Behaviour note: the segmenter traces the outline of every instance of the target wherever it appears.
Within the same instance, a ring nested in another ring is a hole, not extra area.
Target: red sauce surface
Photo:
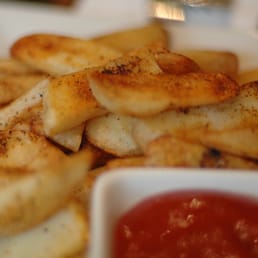
[[[136,206],[119,219],[114,231],[113,252],[113,258],[205,258],[249,258],[258,257],[258,202],[249,198],[218,192],[189,191],[187,192],[177,192],[164,194],[149,198]]]

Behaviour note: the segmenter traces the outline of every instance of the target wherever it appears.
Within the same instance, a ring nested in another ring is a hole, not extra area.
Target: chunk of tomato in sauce
[[[186,191],[166,193],[149,198],[140,203],[121,217],[115,226],[113,238],[113,257],[116,258],[258,258],[258,200],[224,192],[195,191]]]

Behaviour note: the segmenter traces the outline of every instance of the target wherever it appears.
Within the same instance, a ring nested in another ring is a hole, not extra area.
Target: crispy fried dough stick
[[[88,120],[107,113],[106,109],[101,106],[92,94],[88,81],[88,70],[78,72],[66,75],[51,80],[45,93],[44,98],[44,113],[43,118],[45,131],[48,136],[51,136],[61,132],[66,131]],[[139,73],[148,71],[152,73],[162,73],[162,71],[156,62],[153,55],[149,52],[143,49],[138,51],[137,50],[137,55],[125,56],[117,59],[107,65],[105,69],[118,73],[122,73],[130,71],[132,73]]]
[[[49,84],[49,78],[41,81],[35,86],[30,90],[8,105],[0,109],[0,130],[6,130],[11,128],[20,124],[28,124],[24,126],[31,130],[35,131],[39,134],[46,134],[43,127],[42,120],[42,111],[43,113],[42,99]],[[48,137],[60,145],[70,150],[75,151],[79,149],[81,143],[84,127],[85,126],[81,124],[77,126],[61,132],[61,133],[49,136]]]
[[[91,120],[86,124],[85,131],[87,139],[94,145],[107,152],[120,157],[128,156],[137,155],[141,153],[141,151],[139,147],[135,141],[132,136],[132,117],[123,116],[112,114],[107,114],[107,115],[97,118]]]
[[[13,75],[0,75],[0,104],[6,104],[12,101],[20,96],[25,93],[32,88],[40,81],[41,81],[48,76],[41,74],[21,74],[15,75],[11,74]]]
[[[212,147],[238,155],[243,155],[254,159],[258,158],[258,151],[256,147],[258,144],[258,135],[257,131],[258,125],[258,88],[257,83],[249,83],[242,87],[238,96],[222,103],[214,105],[210,105],[180,110],[171,110],[155,116],[143,119],[135,119],[134,130],[134,137],[138,143],[144,148],[150,141],[164,134],[169,133],[176,136],[200,142],[206,146]],[[253,144],[249,145],[250,141]]]
[[[42,74],[42,73],[30,67],[23,63],[18,61],[13,58],[2,58],[4,59],[0,59],[0,74],[3,75],[18,75],[35,74]]]
[[[58,162],[65,157],[64,153],[58,148],[53,145],[43,136],[38,135],[34,133],[27,128],[23,128],[26,126],[21,124],[20,129],[5,130],[0,132],[0,161],[1,167],[14,169],[19,168],[26,170],[39,170],[46,166],[54,165]]]
[[[78,126],[67,131],[65,131],[59,134],[57,134],[53,136],[49,136],[50,139],[61,146],[65,148],[74,152],[79,151],[81,144],[85,126],[86,125],[82,124]]]
[[[237,55],[234,53],[229,51],[203,50],[198,50],[194,49],[196,50],[189,50],[179,51],[179,53],[188,57],[194,61],[200,66],[203,71],[214,72],[220,72],[225,73],[232,77],[236,79],[238,74],[239,65],[239,61]]]
[[[144,166],[165,167],[186,167],[213,168],[236,169],[251,169],[258,170],[258,161],[253,160],[234,155],[214,149],[208,148],[200,144],[192,142],[177,138],[172,135],[164,135],[149,143],[145,151],[145,155],[146,157],[144,161]]]
[[[54,75],[61,75],[104,64],[108,61],[118,57],[121,55],[119,51],[101,44],[93,42],[88,40],[60,35],[48,34],[33,34],[18,39],[12,46],[10,51],[12,56],[17,59],[30,66],[35,67],[39,70]]]
[[[12,127],[15,123],[20,121],[20,119],[24,119],[28,116],[30,115],[30,109],[36,106],[41,104],[42,99],[44,92],[48,85],[49,81],[50,80],[46,79],[41,81],[35,86],[25,94],[21,96],[17,99],[5,107],[1,109],[0,110],[0,130],[4,130]]]
[[[75,202],[70,202],[68,205],[40,224],[29,230],[13,236],[5,237],[0,239],[0,256],[7,258],[26,258],[30,257],[37,258],[60,258],[69,257],[87,247],[88,239],[88,222],[85,216],[85,210],[81,205]]]
[[[64,206],[70,198],[75,187],[80,184],[85,177],[91,165],[91,154],[83,152],[84,153],[78,153],[73,156],[62,158],[55,164],[46,165],[33,170],[34,169],[27,169],[22,167],[18,170],[14,168],[0,168],[0,174],[0,236],[8,236],[13,235],[33,227],[55,213],[56,211]]]
[[[198,72],[202,71],[198,64],[191,59],[183,55],[173,52],[171,52],[168,48],[163,45],[159,44],[149,44],[151,45],[146,45],[145,47],[138,49],[129,53],[129,55],[140,56],[144,53],[147,55],[152,56],[152,58],[154,58],[158,65],[164,73],[178,74],[182,74],[192,72]]]
[[[93,71],[89,73],[89,84],[93,94],[100,104],[111,112],[127,115],[131,115],[141,117],[154,115],[171,108],[187,108],[195,106],[219,103],[235,96],[239,93],[239,85],[224,74],[216,73],[189,73],[177,75],[173,74],[115,74],[106,70],[100,71]]]
[[[65,75],[51,80],[45,92],[43,99],[43,103],[44,109],[43,118],[44,130],[47,136],[52,136],[61,133],[80,125],[85,121],[92,118],[105,114],[107,112],[96,100],[92,94],[90,89],[88,85],[87,75],[87,71],[81,71],[76,73]]]
[[[43,118],[45,131],[48,136],[52,136],[75,127],[88,120],[107,113],[107,110],[95,99],[89,86],[88,77],[88,73],[93,69],[90,69],[62,76],[51,80],[45,93],[44,98],[44,114]],[[170,73],[179,73],[196,71],[198,68],[196,64],[187,58],[179,55],[173,54],[163,47],[155,46],[147,46],[122,57],[114,60],[102,67],[94,69],[96,71],[104,71],[107,73],[116,74],[119,78],[119,75],[133,74],[137,76],[145,76],[145,73],[154,75],[155,74],[161,74],[169,70]],[[184,64],[182,68],[178,70],[178,64]]]

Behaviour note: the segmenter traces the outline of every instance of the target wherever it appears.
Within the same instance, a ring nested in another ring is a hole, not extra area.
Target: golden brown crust
[[[237,78],[239,67],[239,62],[238,57],[235,53],[228,51],[205,50],[184,50],[186,51],[181,51],[179,52],[188,57],[197,63],[203,71],[212,72],[220,72],[225,73],[235,79]]]
[[[156,53],[155,58],[158,64],[164,73],[177,74],[182,74],[192,72],[200,72],[201,70],[199,66],[192,60],[191,59],[179,54],[173,53],[169,52],[171,53],[163,53],[157,54]]]
[[[87,73],[86,71],[83,71],[58,77],[58,78],[51,80],[43,99],[44,111],[43,118],[44,128],[47,135],[54,135],[63,132],[80,125],[89,119],[93,118],[106,113],[106,110],[97,102],[95,98],[92,94],[88,84]]]
[[[0,104],[6,104],[17,98],[28,91],[28,90],[32,88],[40,81],[46,78],[47,78],[47,76],[42,74],[21,74],[15,75],[11,74],[13,75],[8,75],[0,76]]]
[[[53,75],[59,75],[77,71],[89,67],[101,65],[112,59],[116,58],[120,56],[120,52],[111,48],[104,46],[103,45],[79,38],[65,36],[52,34],[31,34],[23,37],[17,40],[12,46],[10,50],[12,56],[28,65]]]
[[[145,73],[143,74],[109,74],[105,70],[101,72],[95,71],[91,72],[89,76],[90,86],[95,97],[102,105],[112,112],[130,115],[141,116],[151,115],[159,113],[170,108],[185,108],[216,103],[226,100],[235,96],[239,93],[239,85],[234,81],[224,74],[216,73],[189,73],[180,75],[168,74],[157,74],[159,75]]]
[[[28,66],[22,62],[19,61],[13,58],[4,58],[0,59],[0,74],[5,75],[25,75],[29,74],[42,75],[42,73],[38,71],[33,68]]]

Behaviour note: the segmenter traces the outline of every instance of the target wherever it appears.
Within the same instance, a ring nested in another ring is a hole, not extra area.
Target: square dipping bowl
[[[117,169],[99,177],[94,187],[91,201],[91,221],[90,228],[91,236],[88,258],[112,258],[112,248],[113,230],[116,223],[120,216],[132,208],[137,204],[145,199],[154,195],[173,191],[192,190],[197,190],[220,191],[247,196],[253,197],[258,199],[258,172],[216,169],[212,170],[163,168],[129,168],[125,169]]]

